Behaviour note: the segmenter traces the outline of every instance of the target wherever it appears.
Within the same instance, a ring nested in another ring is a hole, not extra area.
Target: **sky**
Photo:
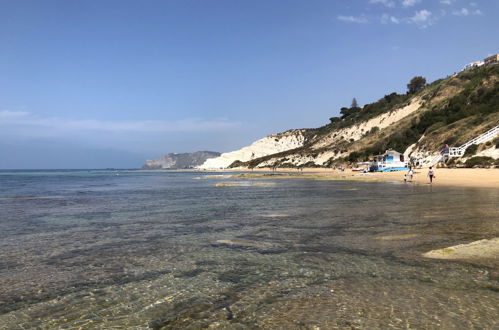
[[[44,0],[0,0],[0,169],[57,168],[139,168],[145,161],[173,152],[191,152],[202,150],[225,152],[238,149],[270,134],[296,128],[318,127],[325,124],[355,97],[361,105],[372,102],[392,92],[405,93],[408,80],[420,74],[429,82],[456,73],[466,64],[499,52],[499,0],[224,0]]]

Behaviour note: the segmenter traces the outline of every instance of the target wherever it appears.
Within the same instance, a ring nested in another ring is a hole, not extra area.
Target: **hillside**
[[[212,158],[217,157],[221,154],[217,152],[203,151],[199,151],[192,153],[171,153],[157,159],[151,160],[147,160],[145,164],[142,167],[142,169],[184,169],[193,168],[203,164],[206,160]]]
[[[272,167],[331,166],[367,160],[374,155],[383,153],[386,149],[394,149],[422,163],[426,162],[441,150],[444,145],[459,146],[474,137],[499,124],[499,65],[488,65],[459,73],[447,78],[438,80],[411,94],[388,94],[377,101],[360,108],[341,108],[342,116],[330,118],[330,123],[313,130],[300,130],[301,134],[306,134],[310,137],[303,140],[303,145],[248,160],[239,159],[231,167]],[[477,154],[499,159],[497,141],[475,147],[469,157]]]

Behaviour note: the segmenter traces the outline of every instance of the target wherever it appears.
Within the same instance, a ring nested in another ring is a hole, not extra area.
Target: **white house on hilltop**
[[[472,62],[466,65],[462,70],[462,71],[469,70],[485,65],[495,64],[499,63],[499,54],[495,54],[486,58],[482,61],[480,61]]]
[[[494,54],[496,55],[493,55],[484,59],[484,62],[486,65],[491,64],[499,63],[499,54]]]
[[[466,70],[470,70],[474,68],[480,67],[480,66],[484,65],[484,62],[482,61],[475,61],[477,62],[473,62],[466,65],[463,69],[463,71]]]

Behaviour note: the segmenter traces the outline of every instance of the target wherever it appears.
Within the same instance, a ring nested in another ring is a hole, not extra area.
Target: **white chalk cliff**
[[[220,156],[220,153],[216,152],[206,151],[199,151],[192,153],[171,153],[159,158],[151,160],[147,160],[145,164],[142,167],[142,169],[185,169],[192,168],[204,163],[207,159],[215,157]]]
[[[218,157],[206,160],[202,165],[197,168],[201,169],[216,169],[227,168],[235,161],[245,162],[257,158],[297,148],[303,146],[305,139],[303,134],[304,130],[292,130],[277,134],[273,134],[256,141],[249,146],[243,148],[238,150],[222,154]]]

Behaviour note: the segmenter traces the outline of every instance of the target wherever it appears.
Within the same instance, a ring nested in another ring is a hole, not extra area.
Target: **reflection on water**
[[[198,180],[200,173],[163,173],[83,171],[79,172],[28,172],[0,173],[0,328],[77,327],[192,328],[218,327],[227,329],[264,328],[498,328],[499,272],[497,260],[441,261],[421,258],[421,253],[437,248],[499,236],[498,190],[432,187],[378,183],[327,181],[275,180],[273,185],[244,185],[215,187],[215,183],[231,181],[226,176]]]

